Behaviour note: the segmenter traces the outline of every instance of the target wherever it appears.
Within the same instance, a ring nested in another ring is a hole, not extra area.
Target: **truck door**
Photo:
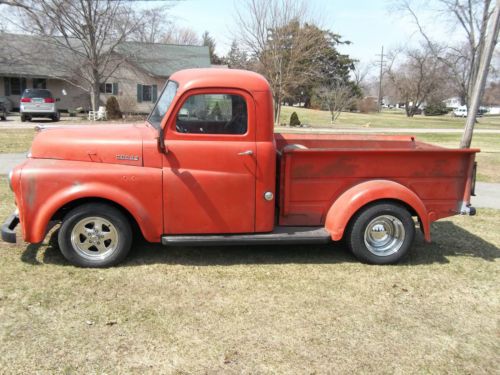
[[[163,169],[164,233],[169,234],[247,233],[255,231],[256,147],[255,140],[255,105],[252,97],[248,93],[238,90],[208,89],[190,90],[179,100],[166,125],[165,139],[166,151],[163,157]]]

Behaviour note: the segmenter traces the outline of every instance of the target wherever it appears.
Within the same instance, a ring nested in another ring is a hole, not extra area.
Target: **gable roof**
[[[168,77],[176,71],[188,68],[203,68],[210,67],[209,48],[206,46],[179,45],[156,43],[124,42],[117,47],[116,52],[124,56],[130,56],[129,61],[138,67],[155,76],[162,77]]]
[[[69,61],[73,58],[70,53],[63,48],[59,47],[48,39],[39,36],[20,34],[0,33],[0,75],[14,76],[63,77],[68,75],[67,69],[62,69],[43,57],[48,56],[55,56],[62,61]],[[125,42],[117,46],[115,52],[123,56],[126,60],[147,73],[159,77],[167,77],[178,70],[189,68],[199,68],[210,67],[210,60],[208,47],[204,46],[178,45],[155,43]]]

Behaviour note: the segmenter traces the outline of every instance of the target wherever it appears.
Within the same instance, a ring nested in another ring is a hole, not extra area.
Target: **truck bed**
[[[280,158],[280,184],[279,188],[280,210],[279,225],[323,225],[327,211],[335,200],[345,191],[351,187],[365,181],[383,179],[398,182],[416,193],[436,219],[458,214],[461,202],[468,200],[468,190],[465,185],[471,183],[471,173],[477,149],[449,149],[417,141],[414,136],[384,135],[324,135],[276,134],[275,139]]]

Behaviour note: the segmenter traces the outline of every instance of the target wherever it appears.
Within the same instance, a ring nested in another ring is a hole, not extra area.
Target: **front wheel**
[[[410,213],[405,207],[395,203],[379,203],[367,207],[361,210],[353,219],[348,230],[347,237],[347,242],[350,249],[357,258],[366,263],[383,265],[384,264],[393,264],[398,262],[406,256],[413,242],[415,231],[415,224]]]
[[[117,264],[125,258],[131,247],[132,233],[129,221],[118,209],[109,205],[98,203],[94,203],[77,207],[68,213],[64,218],[59,231],[58,242],[62,253],[69,262],[77,266],[86,267],[109,267]]]

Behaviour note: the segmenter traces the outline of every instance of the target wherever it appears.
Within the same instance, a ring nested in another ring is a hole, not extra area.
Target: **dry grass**
[[[30,129],[0,129],[0,153],[13,153],[26,152],[30,148],[35,132],[34,130]]]
[[[302,123],[316,127],[327,127],[358,128],[362,127],[379,128],[399,128],[456,129],[464,129],[465,119],[461,118],[454,118],[449,115],[441,116],[429,116],[419,115],[412,118],[406,117],[404,111],[396,110],[385,110],[381,113],[371,113],[367,114],[343,112],[337,121],[333,126],[331,122],[330,112],[326,111],[284,106],[282,110],[280,123],[288,124],[292,112],[296,111]],[[500,116],[485,116],[478,119],[477,129],[500,129]]]
[[[49,245],[36,246],[0,244],[0,366],[2,373],[209,373],[494,373],[500,370],[498,268],[500,211],[480,209],[478,217],[458,217],[435,224],[433,228],[434,243],[426,246],[420,237],[408,260],[402,265],[385,267],[361,265],[341,246],[234,247],[222,248],[169,248],[141,243],[136,245],[124,266],[103,270],[79,269],[68,265],[57,250]],[[0,216],[4,217],[14,208],[3,177],[0,182]]]

